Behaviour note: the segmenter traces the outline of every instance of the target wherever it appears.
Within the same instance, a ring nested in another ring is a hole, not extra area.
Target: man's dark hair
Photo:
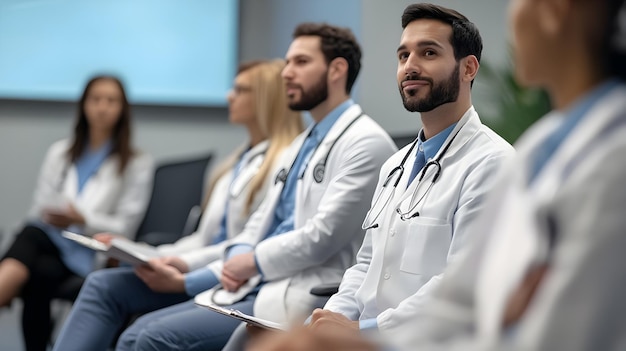
[[[345,90],[349,94],[356,79],[359,73],[361,65],[361,49],[355,37],[350,29],[331,25],[324,23],[302,23],[295,28],[293,35],[293,39],[303,36],[316,36],[320,37],[321,49],[324,55],[327,64],[337,57],[344,58],[348,64],[347,80]]]
[[[450,42],[454,50],[455,60],[459,60],[470,55],[474,55],[480,63],[483,45],[480,34],[476,26],[463,15],[454,10],[432,4],[423,3],[408,5],[402,15],[402,28],[404,29],[410,23],[416,20],[423,19],[434,19],[449,24],[452,28],[452,33]]]
[[[626,81],[626,1],[622,0],[610,0],[605,3],[608,19],[605,20],[606,25],[603,37],[600,42],[602,46],[600,50],[605,58],[604,66],[608,74]]]

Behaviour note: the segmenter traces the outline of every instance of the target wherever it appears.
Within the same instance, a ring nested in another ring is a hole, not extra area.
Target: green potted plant
[[[526,88],[519,85],[514,76],[512,65],[509,64],[503,68],[496,67],[487,62],[482,62],[479,72],[479,77],[476,81],[481,85],[481,106],[485,103],[486,109],[479,111],[484,123],[509,142],[513,144],[524,131],[538,119],[550,111],[550,101],[545,91],[537,89]]]

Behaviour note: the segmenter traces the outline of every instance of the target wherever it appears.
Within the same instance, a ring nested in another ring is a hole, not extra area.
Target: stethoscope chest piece
[[[323,181],[325,174],[325,170],[328,159],[332,150],[338,141],[358,119],[364,115],[362,111],[358,116],[351,121],[342,131],[332,143],[328,149],[324,158],[319,163],[314,166],[312,174],[315,182],[319,184]],[[288,170],[284,168],[280,170],[275,179],[275,185],[279,182],[285,183],[297,159],[296,157]],[[298,179],[302,179],[305,173],[308,166],[308,162],[304,167],[304,169],[299,176]],[[318,144],[312,152],[311,155],[315,154],[320,144]]]
[[[279,182],[285,183],[286,182],[288,173],[286,169],[284,168],[282,169],[281,169],[277,175],[275,180],[275,184],[277,184]]]
[[[315,182],[319,184],[320,183],[323,181],[325,173],[325,164],[321,163],[320,163],[316,165],[313,170],[313,177]]]

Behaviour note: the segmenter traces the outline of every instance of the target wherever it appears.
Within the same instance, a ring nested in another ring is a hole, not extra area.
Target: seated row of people
[[[214,302],[273,322],[299,324],[310,315],[307,326],[290,333],[263,333],[250,344],[260,350],[375,349],[382,346],[362,336],[375,336],[399,349],[562,349],[618,349],[624,345],[616,331],[619,311],[608,311],[618,296],[601,288],[610,278],[619,292],[621,279],[602,270],[619,262],[620,205],[626,203],[617,183],[624,172],[614,158],[623,148],[624,48],[619,45],[626,30],[624,0],[613,0],[602,3],[562,0],[514,0],[511,13],[520,80],[547,88],[559,112],[539,125],[520,142],[518,159],[510,145],[482,123],[472,104],[471,88],[480,66],[482,40],[477,27],[457,11],[430,4],[413,4],[404,9],[396,78],[405,109],[420,113],[422,127],[414,141],[398,152],[388,136],[349,96],[360,69],[361,50],[351,31],[326,24],[303,23],[296,28],[284,62],[255,63],[240,70],[229,98],[231,119],[247,126],[250,141],[217,175],[202,225],[196,234],[159,250],[168,255],[135,269],[121,268],[91,273],[53,349],[57,350],[106,350],[131,313],[145,313],[120,335],[116,350],[241,350],[246,333],[235,333],[238,321],[194,305],[192,298],[207,291]],[[29,267],[10,256],[0,264],[0,279],[5,268],[24,278],[13,282],[13,297],[32,276]],[[325,301],[308,293],[315,285],[342,280],[339,290],[320,311]],[[576,322],[566,304],[584,302],[590,320]],[[315,123],[300,134],[299,116],[290,111],[309,111]],[[607,68],[590,59],[593,52],[603,55]],[[593,196],[579,190],[582,184],[594,184]],[[253,157],[267,138],[265,157]],[[593,272],[593,287],[585,285],[586,271]],[[575,58],[565,65],[559,59],[564,52]],[[546,72],[538,58],[539,51],[550,67]],[[592,302],[583,292],[607,298]],[[537,30],[531,37],[522,29],[529,25]],[[596,20],[579,25],[590,12]],[[606,333],[597,332],[594,323],[605,325]],[[72,268],[56,253],[66,270]],[[563,75],[578,68],[578,75]]]
[[[423,350],[623,350],[626,346],[626,305],[622,302],[626,287],[626,277],[620,269],[624,263],[623,249],[626,244],[624,208],[626,194],[621,185],[626,176],[626,168],[620,156],[626,149],[626,5],[623,0],[593,1],[563,0],[513,0],[509,6],[517,77],[523,84],[546,89],[556,109],[530,129],[516,145],[517,155],[505,164],[467,231],[463,250],[456,251],[450,246],[444,274],[411,291],[398,282],[392,291],[394,274],[410,273],[426,256],[438,263],[436,252],[412,251],[416,255],[413,266],[405,264],[407,256],[398,257],[388,247],[398,233],[374,233],[362,248],[356,265],[346,273],[337,294],[331,298],[324,310],[315,311],[308,326],[289,333],[267,333],[248,349],[268,351],[287,350],[373,350],[380,349]],[[437,35],[445,24],[455,32],[469,25],[465,19],[453,11],[425,4],[407,7],[402,18],[404,29],[399,54],[400,67],[419,51],[420,45],[406,47],[402,42],[420,28],[425,47],[441,43]],[[405,242],[436,240],[416,227]],[[448,36],[452,43],[466,43],[472,36]],[[378,333],[358,332],[357,318],[362,328],[377,327]],[[431,71],[424,64],[421,74],[427,77]],[[403,283],[409,285],[412,280],[404,276]],[[439,55],[438,49],[428,55]]]

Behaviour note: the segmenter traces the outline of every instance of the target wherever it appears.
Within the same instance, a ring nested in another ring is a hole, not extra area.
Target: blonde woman
[[[230,121],[234,124],[245,126],[248,132],[248,142],[237,150],[214,172],[208,191],[208,199],[200,226],[197,232],[171,245],[164,245],[159,248],[167,257],[151,261],[150,265],[133,270],[129,268],[112,269],[94,273],[89,276],[57,341],[55,350],[106,350],[129,315],[148,312],[188,300],[201,291],[206,290],[205,286],[211,279],[211,271],[203,267],[220,257],[226,242],[241,232],[249,216],[259,205],[272,179],[276,162],[282,152],[302,129],[301,117],[288,109],[284,87],[280,73],[285,63],[281,60],[252,62],[241,66],[235,79],[233,88],[228,96]]]

